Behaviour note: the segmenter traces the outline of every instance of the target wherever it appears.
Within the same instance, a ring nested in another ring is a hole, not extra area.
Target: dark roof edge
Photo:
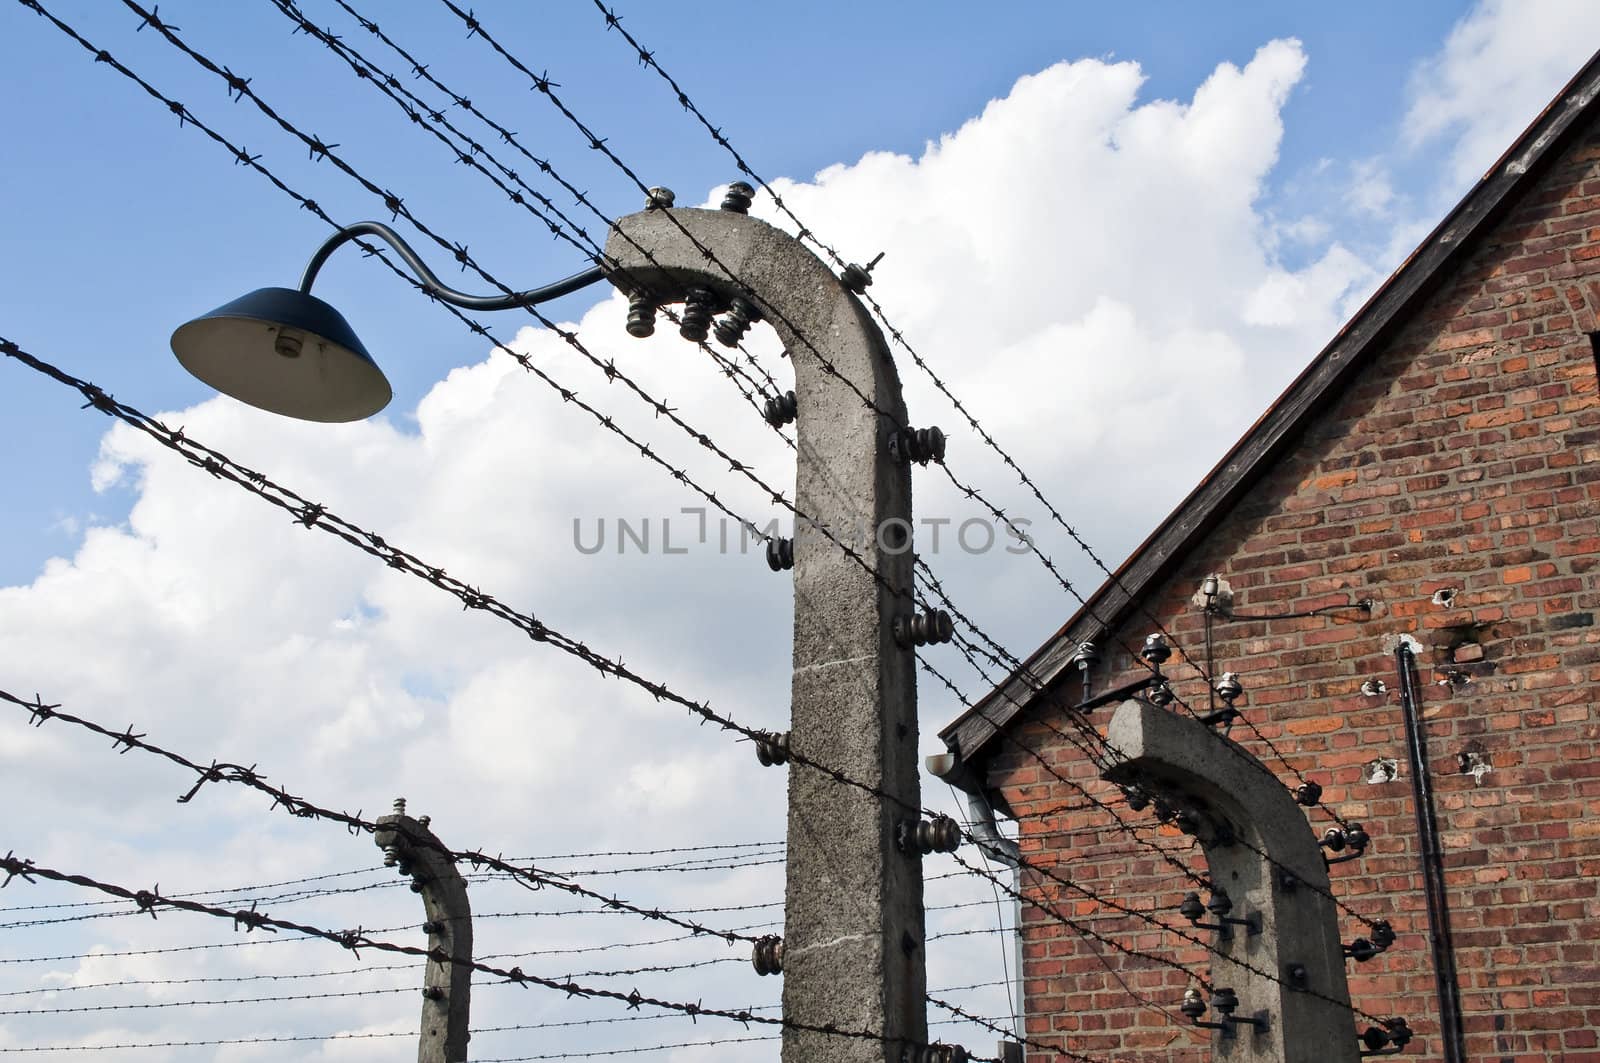
[[[1446,268],[1460,258],[1477,238],[1496,223],[1509,204],[1561,150],[1600,96],[1600,52],[1596,52],[1515,142],[1407,258],[1198,485],[1063,626],[1010,677],[939,732],[948,747],[969,761],[979,757],[994,734],[1030,705],[1036,693],[1060,679],[1079,643],[1099,638],[1124,620],[1132,605],[1176,568],[1190,545],[1213,528],[1228,508],[1295,438],[1330,395],[1377,350],[1412,307],[1432,294]]]

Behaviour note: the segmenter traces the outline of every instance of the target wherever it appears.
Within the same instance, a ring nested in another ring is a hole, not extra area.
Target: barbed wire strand
[[[148,13],[143,13],[146,20],[145,24],[154,26],[159,29],[162,33],[175,43],[182,47],[181,42],[177,42],[172,32],[172,28],[163,23],[161,23],[159,19],[154,18],[152,14]],[[292,131],[304,139],[308,139],[314,156],[331,157],[331,153],[327,150],[327,146],[318,141],[313,138],[307,138],[292,127],[287,127]],[[220,68],[216,68],[214,64],[210,64],[209,60],[206,60],[185,47],[185,50],[196,57],[197,61],[200,61],[211,69],[216,70],[220,75],[221,71]],[[33,0],[20,0],[26,5],[44,13],[39,4]],[[841,782],[851,782],[838,773],[836,772],[826,772]],[[124,3],[131,8],[142,13],[142,9],[128,0],[124,0]],[[180,113],[180,117],[186,117],[185,110],[179,105],[174,107],[174,110],[178,113]],[[235,88],[242,93],[248,90],[246,88],[239,88],[239,86],[230,84],[230,88]],[[52,16],[48,16],[53,21],[62,26],[62,28],[67,29],[67,28]],[[230,74],[228,77],[234,81],[239,80]],[[102,58],[105,53],[99,53],[96,58]],[[464,249],[462,249],[461,258],[465,259]],[[88,47],[87,42],[83,42],[81,37],[77,38]],[[864,784],[853,782],[851,784],[860,786]],[[132,73],[125,70],[127,68],[120,68],[126,73]],[[378,191],[375,186],[372,186],[374,191]],[[287,125],[279,119],[280,123],[281,124]],[[355,175],[359,181],[360,180],[359,175]],[[751,735],[747,734],[746,737],[754,737]],[[310,526],[311,521],[306,523]],[[76,37],[76,33],[72,34]],[[884,797],[888,795],[880,795]]]
[[[165,897],[156,890],[135,890],[82,875],[45,867],[9,851],[0,861],[0,870],[7,875],[0,888],[19,878],[28,883],[41,878],[93,889],[131,901],[154,918],[159,910],[174,909],[229,920],[249,932],[286,930],[338,944],[356,954],[365,949],[418,957],[466,968],[523,986],[534,985],[576,997],[626,1004],[632,1011],[646,1005],[697,1020],[702,1016],[730,1019],[747,1027],[754,1024],[897,1046],[905,1042],[871,1030],[842,1028],[837,1025],[808,1023],[782,1016],[775,1018],[757,1014],[749,1009],[726,1009],[648,996],[634,989],[626,994],[618,990],[543,977],[523,972],[519,967],[504,969],[477,961],[456,958],[443,948],[421,948],[373,938],[360,928],[337,931],[273,917],[261,912],[246,910],[231,911],[190,900]]]
[[[1213,679],[1206,666],[1189,653],[1155,613],[1123,583],[1119,573],[1111,569],[1086,540],[1045,496],[1038,484],[995,439],[890,320],[880,303],[865,289],[859,295],[895,343],[912,357],[914,363],[945,397],[989,449],[1002,459],[1050,516],[1110,582],[1166,636],[1183,659],[1209,687]],[[729,154],[739,171],[750,178],[772,199],[774,206],[796,226],[797,237],[821,250],[842,270],[849,265],[842,255],[801,220],[779,194],[740,154],[719,127],[714,126],[679,83],[658,62],[655,55],[621,26],[622,19],[601,0],[592,0],[606,21],[607,31],[616,30],[646,68],[653,70],[670,88],[680,105],[697,119],[713,140]],[[957,489],[983,504],[997,520],[1011,527],[1014,520],[951,475],[950,479]],[[1090,604],[1040,551],[1034,552],[1069,593],[1086,609]],[[1283,765],[1303,783],[1307,780],[1247,718],[1245,722]],[[459,10],[447,0],[441,0],[459,15]]]
[[[1160,631],[1209,689],[1213,680],[1206,666],[1193,656],[1142,599],[1133,594],[1083,537],[1062,515],[1010,453],[1003,449],[892,322],[869,290],[857,293],[889,335],[965,419],[974,432],[1003,460],[1055,522],[1102,572]],[[707,132],[731,156],[740,172],[755,181],[772,199],[776,207],[797,227],[797,237],[823,251],[841,270],[850,267],[844,258],[798,218],[775,189],[750,166],[719,128],[713,125],[684,89],[664,69],[649,50],[621,26],[621,18],[601,0],[593,0],[610,30],[617,30],[644,66],[656,72],[668,84],[682,108],[694,115]],[[938,463],[957,491],[979,504],[1021,540],[1063,588],[1108,632],[1112,629],[1054,563],[1031,539],[1016,530],[1015,520],[975,488],[957,478],[945,462]],[[464,12],[451,0],[439,0],[469,27],[469,36],[479,35],[512,66],[530,77],[595,146],[638,183],[636,178],[623,162],[548,90],[548,75],[537,76],[494,39],[470,12]],[[1303,785],[1307,779],[1247,715],[1240,717],[1255,737]],[[1027,666],[1018,659],[1015,674],[1031,684],[1036,680]],[[1334,808],[1317,806],[1342,827],[1350,826]],[[1180,699],[1180,704],[1193,713],[1188,704]]]
[[[331,159],[343,169],[375,194],[383,195],[389,199],[394,199],[393,194],[384,192],[375,185],[363,178],[335,155],[318,139],[307,135],[296,129],[279,116],[249,90],[248,85],[240,78],[225,68],[221,67],[187,47],[174,33],[174,27],[162,22],[157,18],[150,22],[151,15],[129,0],[124,0],[124,4],[147,20],[142,24],[153,25],[159,31],[173,44],[207,69],[216,73],[227,80],[231,92],[238,92],[241,96],[248,95],[264,113],[268,114],[280,125],[310,145],[314,157],[326,157]],[[130,70],[113,59],[104,51],[97,49],[68,26],[45,10],[36,0],[19,0],[25,5],[37,11],[46,17],[60,29],[76,40],[87,50],[95,51],[96,61],[108,62],[121,73],[137,82],[151,95],[166,102],[169,108],[180,115],[180,120],[186,119],[203,130],[214,139],[227,146],[232,150],[243,160],[248,160],[251,166],[264,174],[279,188],[292,196],[304,206],[315,207],[314,201],[309,200],[290,189],[259,164],[259,157],[252,158],[242,149],[236,149],[223,138],[202,124],[182,105],[163,96],[149,84],[140,79]],[[471,589],[462,585],[455,588],[446,588],[453,590],[464,602],[469,609],[476,605],[481,608],[487,607],[490,603],[486,597]],[[326,515],[325,507],[315,506],[298,499],[302,504],[301,522],[309,526],[317,522]],[[898,593],[904,594],[903,589],[892,586],[854,551],[836,539],[834,541],[850,556],[876,578]],[[702,495],[740,522],[742,526],[751,527],[749,522],[727,510],[713,494],[701,490]],[[609,670],[614,674],[622,675],[616,662],[606,661],[604,668],[595,660],[591,659],[590,663],[599,667],[603,674]],[[596,417],[604,424],[616,431],[620,432],[610,419],[589,407],[585,406]],[[374,550],[346,534],[340,536],[380,557],[384,555],[381,550]],[[543,630],[542,626],[529,627],[519,623],[530,636],[535,636]],[[393,567],[401,568],[406,566],[400,563],[398,556],[391,556],[386,559]],[[660,464],[665,465],[659,458],[655,458],[648,448],[640,445],[641,454],[651,457]],[[194,462],[212,471],[214,475],[218,475],[218,471],[213,464],[202,462]],[[762,481],[747,470],[741,470],[748,476],[752,478],[764,488],[770,490]],[[781,500],[793,510],[792,503],[788,503],[779,492],[773,491],[773,495],[776,500]],[[405,278],[407,276],[385,258],[384,260],[390,268]],[[530,365],[525,356],[513,355],[526,366]],[[444,246],[452,246],[435,235],[429,233],[433,238]],[[537,370],[532,370],[554,386],[559,387]],[[679,479],[687,479],[679,470],[672,470]],[[486,332],[481,325],[473,324],[474,330]],[[439,576],[443,576],[442,570],[432,569],[429,574],[435,573]],[[161,435],[155,435],[158,440],[170,443],[171,439],[161,439]],[[413,224],[419,225],[419,231],[428,231],[413,219]],[[569,333],[563,333],[569,338],[569,342],[577,342]],[[744,731],[746,737],[755,737],[753,732]],[[565,389],[561,389],[564,397],[572,395]],[[9,353],[11,352],[0,345],[0,352]],[[646,683],[646,687],[654,694],[656,690]],[[382,540],[372,536],[368,536],[379,544]],[[95,396],[90,394],[91,404],[95,404]],[[837,779],[844,780],[836,773],[830,773]],[[137,427],[143,427],[149,433],[149,427],[141,425]],[[576,649],[584,649],[580,644],[576,644]],[[632,442],[634,441],[624,433],[621,433]],[[563,646],[571,652],[573,647]],[[467,320],[464,316],[458,313],[457,316]],[[377,257],[384,258],[380,251]],[[553,323],[545,322],[549,326],[553,327]],[[334,224],[331,219],[327,219],[330,224]],[[708,718],[702,715],[702,721]],[[580,400],[578,405],[585,405]],[[635,384],[633,389],[639,390]],[[685,426],[688,431],[694,431]],[[316,209],[320,214],[320,208]],[[503,615],[502,618],[510,618]],[[640,390],[641,395],[645,394]],[[719,449],[717,453],[722,453]],[[737,462],[732,463],[737,466]],[[681,701],[686,699],[677,699]],[[833,538],[830,533],[829,537]],[[797,755],[796,759],[800,759]]]
[[[195,785],[177,800],[186,804],[206,782],[226,782],[245,786],[272,797],[272,809],[281,808],[294,817],[326,820],[342,824],[353,833],[374,834],[381,830],[400,832],[411,845],[436,849],[449,860],[490,867],[509,875],[533,889],[550,888],[591,899],[650,920],[664,922],[695,933],[720,938],[726,942],[755,941],[754,937],[717,929],[675,916],[656,908],[646,908],[560,878],[531,866],[524,867],[476,850],[453,850],[424,835],[413,834],[402,820],[385,826],[364,818],[360,811],[352,814],[323,807],[266,782],[266,776],[254,768],[212,760],[209,767],[146,740],[147,736],[130,728],[119,733],[83,717],[61,711],[59,705],[46,704],[37,694],[31,702],[0,688],[0,700],[27,711],[36,727],[55,719],[114,740],[112,747],[122,753],[138,750],[166,760],[196,774]]]
[[[346,64],[359,80],[365,80],[399,107],[415,127],[437,138],[458,161],[481,174],[517,205],[540,221],[554,236],[569,243],[606,270],[613,282],[622,281],[628,289],[653,296],[656,306],[675,324],[682,324],[678,315],[662,304],[662,296],[606,254],[601,244],[548,197],[527,183],[518,172],[501,162],[489,148],[466,134],[447,118],[443,110],[431,106],[405,87],[398,77],[378,66],[330,30],[318,27],[290,0],[269,0],[296,28],[321,44]],[[764,412],[763,400],[779,392],[776,384],[742,344],[736,346],[767,379],[766,389],[739,366],[718,353],[705,339],[696,345],[714,361],[758,415]],[[454,106],[465,107],[477,113],[470,100],[447,90],[424,67],[413,62],[413,73],[438,85],[450,97]],[[508,130],[501,136],[556,180],[565,181],[548,163],[529,154]],[[653,262],[653,256],[624,232],[625,239]],[[363,27],[382,35],[376,24],[363,21]],[[503,175],[503,181],[486,167],[480,158]]]

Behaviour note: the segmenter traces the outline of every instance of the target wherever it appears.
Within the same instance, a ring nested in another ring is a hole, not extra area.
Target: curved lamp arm
[[[363,235],[377,236],[390,245],[407,265],[416,273],[426,291],[450,304],[467,309],[489,311],[529,306],[575,292],[604,278],[603,270],[597,266],[548,285],[524,292],[493,296],[473,296],[451,289],[438,279],[407,243],[389,226],[373,221],[364,221],[345,227],[328,239],[313,255],[306,267],[299,288],[302,293],[309,293],[316,276],[330,255],[340,246]]]

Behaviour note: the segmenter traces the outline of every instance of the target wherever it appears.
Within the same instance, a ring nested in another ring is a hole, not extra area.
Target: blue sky
[[[1600,19],[1591,3],[1020,5],[978,18],[970,5],[617,5],[627,25],[816,231],[856,261],[885,251],[873,290],[896,323],[1108,562],[1116,564],[1209,468],[1588,56]],[[0,689],[33,694],[196,757],[252,763],[326,806],[374,810],[404,791],[451,845],[536,854],[781,839],[784,778],[735,745],[341,545],[109,424],[56,383],[1,363]],[[645,521],[684,542],[697,501],[438,310],[350,250],[330,261],[316,292],[341,308],[396,385],[392,407],[371,422],[334,428],[287,423],[217,397],[178,368],[166,345],[173,327],[254,287],[292,284],[328,229],[25,8],[1,3],[0,334],[512,604],[753,725],[781,729],[787,716],[791,589],[751,552],[585,554],[573,530]],[[34,730],[0,714],[1,847],[104,878],[198,890],[371,868],[371,841],[290,819],[218,786],[177,807],[186,779],[56,725]],[[182,35],[512,285],[528,288],[576,271],[583,259],[427,138],[268,3],[166,0],[160,12]],[[477,16],[649,182],[674,187],[683,206],[715,202],[736,168],[584,0],[479,4]],[[639,208],[639,191],[435,0],[369,5],[382,27],[613,216]],[[119,4],[56,0],[50,9],[346,222],[387,215],[367,194],[269,125]],[[687,343],[624,336],[622,303],[602,286],[554,303],[552,314],[778,485],[792,484],[792,459]],[[100,1026],[7,1016],[0,1044],[410,1028],[415,1000],[402,994],[271,1013],[110,1014]],[[962,605],[1011,652],[1025,656],[1075,607],[1032,559],[951,546],[918,545]],[[491,318],[496,334],[762,523],[779,513],[523,315]],[[951,434],[950,465],[1026,520],[1072,581],[1088,589],[1101,577],[902,357],[910,414]],[[13,987],[338,966],[345,956],[293,959],[288,947],[16,968]],[[781,897],[781,873],[756,863],[715,875],[617,879],[619,893],[662,906],[768,903]],[[30,956],[209,938],[174,916],[37,928],[15,941]],[[480,932],[506,948],[603,946],[625,932],[610,919],[545,926],[508,919]],[[930,984],[1001,980],[1004,942],[976,934],[930,948]],[[777,995],[742,963],[645,986],[669,997],[752,1004]],[[412,899],[370,894],[287,912],[318,923],[397,926],[414,919]],[[304,0],[307,14],[425,92],[330,0]],[[917,472],[916,513],[961,522],[972,512],[936,473]],[[560,1002],[485,993],[480,1016],[575,1018]],[[962,703],[937,688],[920,690],[924,751]],[[931,930],[980,930],[996,922],[993,906],[943,910]],[[929,894],[940,905],[993,900],[983,883],[954,878]],[[390,1043],[328,1045],[317,1058],[385,1059]],[[781,382],[789,369],[759,329],[750,349]],[[417,243],[442,276],[477,291],[437,248]],[[969,697],[988,681],[935,650]],[[744,1057],[736,1046],[675,1055],[706,1063]],[[1004,992],[973,995],[972,1008],[1003,1018]],[[40,887],[6,905],[82,899]],[[683,943],[656,949],[657,964],[699,956]],[[490,910],[527,901],[483,886]],[[952,1035],[985,1050],[992,1036],[958,1028]]]
[[[1298,37],[1311,60],[1286,108],[1281,156],[1263,201],[1298,211],[1325,188],[1315,175],[1324,159],[1343,165],[1392,150],[1415,63],[1436,48],[1464,4],[1347,4],[1336,12],[1271,4],[1231,4],[1226,17],[1199,4],[1146,5],[1032,5],[979,18],[957,5],[930,5],[910,17],[886,6],[812,4],[800,20],[703,7],[622,9],[629,29],[646,42],[764,174],[802,177],[869,151],[919,152],[926,141],[958,126],[1016,79],[1062,58],[1107,57],[1140,62],[1146,99],[1180,98],[1220,61],[1244,62],[1266,39]],[[1,103],[9,163],[0,177],[10,254],[2,266],[10,332],[41,349],[66,356],[117,392],[163,408],[187,404],[205,393],[165,357],[165,338],[176,324],[253,286],[291,284],[324,231],[317,223],[126,83],[20,5],[4,12],[8,28],[0,47],[10,86]],[[578,268],[570,247],[548,245],[460,168],[436,163],[384,102],[265,4],[169,5],[167,15],[199,49],[242,72],[309,131],[334,130],[367,170],[403,186],[506,277],[531,285]],[[604,26],[594,7],[575,1],[497,12],[490,26],[563,83],[575,107],[650,179],[695,194],[736,175],[729,161]],[[0,401],[32,460],[4,470],[7,500],[0,577],[26,580],[45,556],[71,548],[73,524],[90,512],[114,520],[125,499],[89,496],[83,474],[98,436],[14,379]],[[437,5],[415,1],[388,5],[381,23],[428,54],[470,96],[493,101],[608,212],[632,210],[638,196],[618,174],[582,148],[580,139]],[[303,155],[221,98],[219,87],[116,5],[63,5],[58,14],[162,88],[290,173],[310,175],[319,198],[333,196],[331,167],[294,166]],[[411,336],[422,351],[458,341],[450,323],[407,300],[367,298],[353,304],[371,343]],[[410,405],[446,365],[413,353],[390,360],[403,404]],[[1439,175],[1423,159],[1401,158],[1402,192],[1429,202]],[[340,258],[324,284],[360,285],[363,271]],[[307,8],[316,21],[348,26],[342,12]],[[350,196],[350,220],[374,213]],[[353,30],[352,42],[382,55]]]

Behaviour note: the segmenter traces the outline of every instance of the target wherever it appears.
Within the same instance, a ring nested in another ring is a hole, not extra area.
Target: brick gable
[[[1204,615],[1189,601],[1208,572],[1228,580],[1239,612],[1295,612],[1371,598],[1375,607],[1286,620],[1216,623],[1212,672],[1239,671],[1248,717],[1296,768],[1325,785],[1325,803],[1366,825],[1374,841],[1366,857],[1333,869],[1334,893],[1358,913],[1392,920],[1400,938],[1388,954],[1349,969],[1355,1003],[1378,1016],[1403,1015],[1420,1034],[1405,1058],[1440,1059],[1436,1003],[1396,674],[1382,639],[1404,631],[1422,642],[1423,703],[1471,1060],[1600,1062],[1600,714],[1595,704],[1600,685],[1600,411],[1592,333],[1600,327],[1600,124],[1587,116],[1579,133],[1305,429],[1140,602],[1117,631],[1097,688],[1139,678],[1130,653],[1160,621],[1196,657],[1204,658]],[[1097,891],[1186,927],[1174,908],[1189,885],[1150,848],[1158,845],[1203,868],[1199,847],[1146,812],[1131,812],[1067,737],[1069,686],[1059,698],[1038,701],[987,754],[988,779],[1019,817],[1023,854]],[[1187,981],[1181,973],[1089,942],[1038,910],[1023,910],[1028,1033],[1102,1059],[1209,1060],[1208,1044],[1175,1013]],[[1205,968],[1203,951],[1025,873],[1026,889],[1121,943]],[[1081,795],[1014,747],[1018,741],[1142,828],[1136,842],[1098,813],[1052,811],[1082,806]],[[1168,669],[1180,696],[1204,711],[1208,692],[1194,670],[1176,657]],[[1295,780],[1247,727],[1233,734],[1291,784]],[[1393,758],[1400,777],[1370,783],[1371,762]],[[1492,765],[1485,774],[1462,772],[1469,753]],[[1362,683],[1381,678],[1389,693],[1364,695]],[[1345,941],[1364,929],[1347,916]],[[1090,717],[1103,731],[1106,709]]]

